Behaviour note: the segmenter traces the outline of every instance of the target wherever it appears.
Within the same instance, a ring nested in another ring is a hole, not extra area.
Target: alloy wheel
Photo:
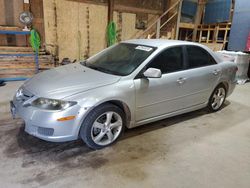
[[[212,98],[212,102],[211,106],[213,109],[214,110],[218,110],[222,105],[224,101],[226,96],[226,92],[224,88],[223,87],[219,87],[214,93]]]
[[[110,144],[116,140],[120,134],[122,130],[122,128],[123,122],[121,117],[118,113],[111,111],[107,112],[106,112],[100,115],[94,122],[91,129],[91,137],[94,143],[98,145],[104,146]]]

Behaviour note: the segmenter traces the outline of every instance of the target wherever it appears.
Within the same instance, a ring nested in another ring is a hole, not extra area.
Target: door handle
[[[219,70],[214,70],[213,73],[213,75],[217,76],[221,71]]]
[[[178,84],[184,84],[186,80],[186,78],[179,78],[177,81]]]

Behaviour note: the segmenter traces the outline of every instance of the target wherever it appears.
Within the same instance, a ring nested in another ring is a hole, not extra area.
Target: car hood
[[[107,85],[117,82],[120,78],[120,76],[111,75],[94,70],[84,66],[79,63],[72,64],[63,66],[40,73],[36,75],[24,84],[25,89],[26,89],[35,95],[39,97],[44,97],[56,99],[61,99],[75,94]]]

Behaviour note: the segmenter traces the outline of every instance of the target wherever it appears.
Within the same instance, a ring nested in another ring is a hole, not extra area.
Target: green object
[[[107,34],[108,46],[110,46],[116,43],[117,40],[116,35],[117,35],[116,30],[116,25],[113,21],[109,23],[107,30]]]
[[[29,41],[31,46],[35,52],[38,52],[41,44],[41,42],[39,34],[35,29],[32,29],[30,35]]]

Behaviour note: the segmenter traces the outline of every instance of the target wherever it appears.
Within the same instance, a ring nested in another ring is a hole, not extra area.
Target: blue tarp
[[[235,4],[235,8],[233,18],[230,35],[229,40],[228,48],[229,50],[238,51],[244,51],[245,49],[248,36],[248,35],[250,31],[250,0],[236,0]]]
[[[184,0],[182,4],[182,14],[192,17],[194,17],[196,13],[197,7],[197,2],[192,0]]]
[[[223,22],[227,22],[230,20],[231,4],[231,0],[208,0],[205,7],[205,14],[203,23],[206,24],[211,24]]]

